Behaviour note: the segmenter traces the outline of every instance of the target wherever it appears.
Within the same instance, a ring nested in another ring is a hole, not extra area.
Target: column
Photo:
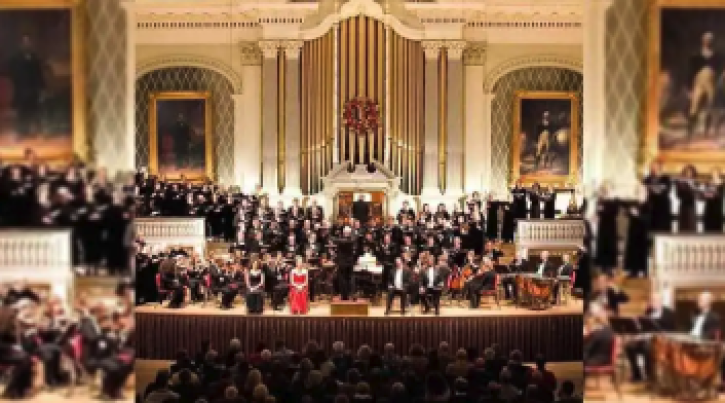
[[[438,116],[439,112],[438,73],[438,67],[441,43],[436,41],[427,41],[422,43],[425,54],[425,87],[424,91],[425,101],[425,128],[423,169],[424,175],[421,196],[440,196],[441,194],[438,184],[438,153],[439,149],[438,138]]]
[[[262,62],[260,50],[256,43],[241,43],[240,51],[241,59],[241,77],[243,85],[242,93],[232,96],[235,104],[234,115],[234,174],[235,184],[239,185],[244,193],[253,192],[257,185],[262,183],[262,110],[261,106],[262,92]]]
[[[463,146],[464,108],[463,99],[464,95],[463,78],[463,65],[462,56],[466,45],[465,41],[446,42],[447,52],[447,72],[448,76],[447,95],[447,117],[448,142],[447,147],[448,153],[447,180],[446,195],[460,197],[463,192]]]
[[[464,147],[463,154],[465,175],[463,184],[466,194],[484,188],[484,172],[490,171],[491,157],[490,130],[486,131],[485,116],[488,115],[490,121],[490,108],[487,113],[486,106],[490,107],[490,103],[486,103],[486,96],[481,90],[484,84],[485,45],[481,43],[469,43],[463,55],[464,69],[465,92]],[[488,142],[486,142],[486,135],[487,131],[489,136]]]
[[[581,182],[588,187],[595,186],[601,181],[603,173],[603,156],[606,149],[606,107],[605,86],[606,64],[605,38],[606,32],[606,12],[611,4],[612,0],[592,0],[585,3],[584,10],[583,50],[584,77],[583,146],[583,177]]]
[[[301,189],[300,180],[301,163],[300,158],[300,137],[301,133],[300,122],[300,53],[303,41],[288,41],[284,42],[284,50],[286,67],[285,70],[285,129],[285,158],[286,182],[284,192],[285,196],[301,197],[302,193]]]
[[[123,142],[125,146],[125,155],[122,153],[123,162],[119,163],[118,169],[136,170],[136,136],[135,113],[136,113],[135,102],[136,66],[136,20],[135,9],[132,2],[125,1],[121,3],[126,13],[126,96],[125,101],[126,117],[126,137]]]
[[[262,178],[262,185],[265,192],[271,195],[275,195],[279,194],[277,175],[277,121],[278,89],[277,83],[278,59],[279,45],[277,41],[262,41],[258,44],[263,54],[262,65]]]

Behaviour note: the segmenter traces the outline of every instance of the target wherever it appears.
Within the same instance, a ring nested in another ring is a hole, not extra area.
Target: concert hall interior
[[[722,172],[725,150],[725,0],[0,0],[0,399],[167,402],[335,402],[569,403],[587,401],[664,402],[723,399],[722,317],[725,313],[725,249]]]

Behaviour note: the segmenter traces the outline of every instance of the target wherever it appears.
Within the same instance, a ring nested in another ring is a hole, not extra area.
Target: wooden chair
[[[585,374],[585,377],[593,376],[596,380],[596,387],[599,388],[599,380],[601,376],[610,376],[611,381],[619,399],[621,402],[621,393],[617,371],[617,360],[619,349],[620,341],[618,337],[615,337],[612,347],[610,362],[608,365],[602,366],[585,366],[584,370]],[[585,383],[586,385],[586,378]]]
[[[158,295],[158,302],[157,307],[158,307],[162,306],[163,302],[166,298],[168,298],[171,293],[172,292],[163,288],[161,278],[161,274],[157,273],[155,277],[155,281]]]
[[[500,275],[496,273],[494,288],[491,290],[487,290],[481,291],[481,297],[493,297],[499,310],[501,309],[500,302],[500,290],[499,290],[501,282],[500,281]]]

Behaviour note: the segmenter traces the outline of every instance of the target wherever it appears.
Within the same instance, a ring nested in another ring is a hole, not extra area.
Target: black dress
[[[672,208],[670,198],[670,194],[672,186],[671,180],[668,176],[658,175],[650,175],[643,180],[643,184],[647,187],[647,202],[649,205],[651,213],[651,223],[650,227],[653,232],[666,232],[668,233],[672,231]]]
[[[627,208],[627,213],[629,220],[627,239],[624,258],[624,267],[632,276],[636,276],[640,273],[647,274],[649,251],[649,232],[650,218],[649,205],[645,203],[642,204],[635,202],[624,204],[623,207]]]
[[[501,237],[503,241],[508,243],[513,242],[514,238],[515,222],[515,212],[512,203],[502,203],[503,209],[503,221],[501,233]]]
[[[527,208],[526,205],[526,199],[527,191],[522,188],[517,187],[513,189],[512,188],[511,192],[513,196],[513,202],[512,206],[513,214],[515,219],[526,219]]]
[[[544,219],[554,219],[556,214],[556,207],[555,209],[556,201],[557,194],[554,192],[546,195],[542,197],[544,201]]]
[[[723,191],[724,187],[723,184],[717,185],[711,184],[706,186],[701,196],[705,199],[705,205],[703,217],[704,231],[706,232],[723,233]]]
[[[541,218],[541,214],[540,195],[536,192],[528,192],[530,202],[529,217],[531,219],[537,219]]]
[[[498,226],[499,222],[498,217],[498,210],[501,203],[494,201],[489,201],[487,207],[486,230],[486,236],[490,239],[498,239]]]
[[[676,189],[679,200],[680,201],[678,215],[678,232],[695,232],[697,229],[697,225],[696,208],[695,203],[697,190],[694,182],[681,181],[677,183]]]
[[[609,270],[617,266],[618,249],[617,247],[618,241],[617,218],[619,210],[619,201],[612,199],[599,199],[597,203],[598,229],[596,237],[596,249],[595,264],[599,266],[605,271]]]
[[[254,271],[250,271],[248,275],[248,286],[249,290],[246,296],[247,308],[249,314],[262,314],[264,305],[264,295],[261,288],[255,292],[251,291],[251,287],[258,287],[262,282],[263,275],[262,271],[258,271],[255,273]]]

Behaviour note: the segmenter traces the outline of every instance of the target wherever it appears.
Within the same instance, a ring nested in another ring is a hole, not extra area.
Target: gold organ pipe
[[[390,43],[390,76],[388,79],[387,91],[390,91],[390,116],[387,118],[391,120],[389,125],[391,133],[389,133],[390,139],[390,158],[388,162],[391,171],[398,175],[399,175],[397,162],[398,148],[397,138],[398,139],[397,121],[396,117],[398,108],[396,95],[395,92],[395,83],[397,80],[397,72],[398,58],[396,52],[396,33],[391,30],[391,34],[389,39]]]
[[[336,74],[334,74],[335,70],[335,46],[338,46],[335,42],[336,35],[330,31],[328,39],[328,51],[329,53],[328,60],[330,72],[328,79],[329,107],[330,115],[328,149],[328,163],[326,171],[326,175],[332,168],[334,159],[333,154],[335,152],[334,147],[335,143],[334,122],[339,121],[339,117],[335,115],[333,107],[335,87]],[[337,112],[339,115],[340,111],[338,108]]]
[[[315,77],[315,102],[316,110],[314,111],[315,117],[315,125],[314,129],[315,133],[315,157],[314,188],[317,192],[318,182],[321,172],[321,137],[323,136],[322,125],[323,123],[321,114],[324,112],[324,92],[321,91],[321,75],[323,71],[321,64],[321,48],[322,42],[321,38],[315,39],[314,52],[314,58],[316,62]]]
[[[333,116],[332,115],[333,111],[332,78],[334,74],[332,60],[332,46],[333,32],[329,31],[323,38],[324,48],[324,53],[322,62],[325,70],[323,77],[324,81],[323,90],[323,97],[325,106],[324,111],[324,131],[323,135],[325,144],[325,149],[323,169],[323,176],[329,172],[330,167],[332,144],[331,137]],[[321,186],[318,178],[318,188]]]
[[[356,17],[357,25],[356,33],[357,39],[357,65],[364,69],[370,66],[365,66],[368,45],[367,38],[367,17]],[[371,95],[367,91],[366,81],[368,71],[362,71],[358,70],[357,85],[357,95],[367,97]]]
[[[349,97],[353,98],[358,96],[356,84],[358,69],[356,55],[357,57],[356,51],[357,43],[356,39],[357,29],[357,23],[356,25],[357,18],[353,18],[347,21],[350,26],[347,39],[349,43],[349,62],[348,85]],[[356,163],[357,149],[357,142],[354,134],[351,130],[348,134],[350,149],[350,153],[349,157],[353,164]]]
[[[377,159],[381,164],[385,164],[384,157],[384,122],[385,100],[384,86],[385,74],[385,37],[384,24],[377,21],[375,21],[377,29],[376,38],[377,61],[376,78],[377,85],[376,98],[378,100],[380,120],[376,138],[377,146]]]
[[[417,101],[417,111],[418,115],[417,124],[418,128],[417,133],[417,157],[418,163],[417,184],[416,194],[420,194],[422,183],[424,144],[424,132],[425,106],[424,102],[425,80],[424,74],[425,64],[425,55],[420,42],[418,45],[418,60],[417,93],[416,97]]]
[[[309,98],[307,94],[309,86],[307,74],[309,70],[308,66],[309,62],[308,50],[308,46],[306,42],[302,48],[300,61],[301,65],[300,82],[300,87],[302,100],[300,108],[300,124],[301,130],[300,147],[301,151],[300,168],[301,184],[303,193],[310,194],[309,177],[307,170],[308,166],[308,137],[309,131],[307,126],[308,118],[308,112]]]
[[[446,188],[447,158],[447,105],[448,101],[447,90],[448,75],[447,64],[447,50],[442,48],[439,61],[439,99],[439,184],[441,191],[445,192]]]
[[[418,54],[418,42],[411,42],[412,50],[411,61],[412,59],[411,78],[411,84],[409,88],[410,103],[412,112],[411,115],[411,121],[413,137],[413,145],[411,153],[412,163],[412,169],[411,182],[412,180],[411,194],[416,194],[418,185],[417,179],[418,167],[417,151],[419,146],[418,141],[418,111],[417,107],[418,103],[417,84],[417,76],[419,67]]]
[[[395,108],[392,116],[394,121],[392,122],[396,136],[396,146],[395,171],[397,175],[402,177],[402,148],[403,134],[401,130],[401,106],[399,96],[399,83],[401,78],[400,71],[402,63],[402,59],[400,53],[400,37],[396,34],[394,34],[393,43],[393,53],[395,61],[395,78],[391,85],[393,104]]]
[[[344,79],[348,76],[347,47],[348,26],[347,21],[343,21],[340,25],[339,45],[340,49],[338,53],[340,68],[340,73],[338,78],[340,95],[338,109],[342,113],[344,105],[348,97],[347,84],[347,80]],[[346,151],[347,149],[347,131],[344,126],[344,122],[341,121],[340,127],[338,128],[339,132],[340,147],[339,154],[339,159],[340,163],[345,162],[347,157]]]
[[[309,125],[310,129],[309,138],[309,153],[310,167],[309,171],[310,179],[310,192],[315,194],[315,188],[314,184],[316,176],[317,170],[315,155],[316,123],[316,115],[317,101],[316,97],[317,93],[316,70],[318,69],[317,61],[315,54],[316,40],[314,40],[309,42],[309,50],[310,62],[309,79],[310,85],[308,88],[310,103],[310,108],[309,117],[310,121]]]
[[[405,136],[404,174],[406,179],[406,192],[410,192],[411,183],[410,179],[410,155],[411,135],[409,121],[409,100],[407,96],[407,91],[410,75],[409,76],[410,66],[410,48],[408,39],[403,39],[404,51],[404,69],[402,73],[404,74],[404,80],[401,80],[401,97],[403,102],[404,108],[403,116],[404,122],[403,124]]]

